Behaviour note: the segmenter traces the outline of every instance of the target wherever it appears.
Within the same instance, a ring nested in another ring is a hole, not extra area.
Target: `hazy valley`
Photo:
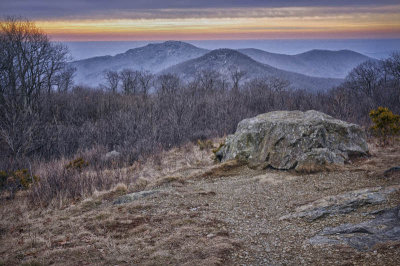
[[[77,69],[75,79],[76,84],[81,84],[89,86],[97,86],[104,82],[104,74],[106,70],[119,71],[126,69],[148,71],[154,74],[165,74],[169,73],[176,74],[186,81],[194,80],[195,75],[205,70],[221,74],[223,78],[230,82],[232,70],[238,70],[245,73],[242,82],[258,78],[268,78],[273,77],[282,79],[290,82],[290,87],[298,89],[304,89],[312,91],[323,91],[339,85],[350,71],[359,64],[371,59],[361,54],[346,50],[337,51],[315,50],[295,55],[276,54],[251,48],[235,50],[231,49],[219,49],[211,51],[206,49],[202,49],[184,42],[174,41],[150,44],[139,48],[130,49],[124,53],[113,56],[102,56],[76,61],[69,64]]]
[[[277,54],[271,53],[256,49],[241,49],[238,51],[262,63],[270,65],[277,68],[289,71],[296,72],[306,75],[318,77],[333,78],[337,78],[341,79],[345,78],[350,71],[356,66],[372,58],[366,56],[349,50],[332,51],[326,50],[312,50],[299,54],[293,55]]]

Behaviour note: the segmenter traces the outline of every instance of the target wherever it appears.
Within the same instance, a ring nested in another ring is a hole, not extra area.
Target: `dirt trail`
[[[33,262],[45,264],[85,265],[102,264],[124,265],[133,264],[156,265],[164,264],[209,265],[221,264],[232,265],[254,265],[345,264],[396,265],[400,260],[400,243],[381,244],[368,251],[359,251],[347,246],[313,246],[306,241],[328,226],[337,226],[344,223],[357,223],[368,219],[367,212],[400,205],[400,192],[390,194],[388,202],[376,205],[366,205],[353,212],[326,217],[310,222],[304,219],[280,220],[282,216],[292,213],[299,206],[324,197],[362,188],[400,184],[400,175],[396,173],[386,178],[382,174],[385,169],[400,163],[400,149],[375,149],[371,158],[359,161],[340,170],[329,172],[303,175],[287,172],[268,170],[258,171],[232,164],[224,167],[217,166],[187,179],[170,179],[153,188],[161,191],[127,203],[115,205],[113,201],[126,192],[118,190],[100,194],[76,205],[62,210],[26,211],[23,206],[15,210],[15,204],[1,207],[0,242],[0,260],[6,265]]]

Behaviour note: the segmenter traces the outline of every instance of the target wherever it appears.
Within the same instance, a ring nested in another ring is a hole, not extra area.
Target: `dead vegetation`
[[[118,168],[118,166],[112,167],[98,168],[95,164],[91,164],[89,159],[93,157],[97,150],[91,150],[82,153],[74,159],[69,159],[63,158],[49,162],[43,162],[32,165],[33,172],[36,173],[37,177],[41,181],[33,184],[26,199],[29,205],[35,207],[39,206],[44,207],[48,206],[60,208],[67,206],[71,203],[82,200],[102,191],[111,191],[122,185],[126,187],[126,192],[133,192],[165,185],[172,183],[178,183],[183,184],[188,177],[199,175],[208,169],[214,166],[213,154],[210,151],[214,144],[210,139],[209,144],[210,147],[206,148],[190,143],[178,148],[174,148],[168,151],[161,151],[150,156],[149,158],[136,161],[131,166]],[[0,195],[2,199],[9,198],[9,193],[5,191]],[[217,139],[213,142],[218,143],[219,139]]]
[[[279,221],[280,217],[293,211],[297,207],[331,195],[335,195],[352,190],[380,186],[399,185],[400,179],[396,173],[387,177],[380,175],[387,169],[400,163],[399,147],[384,148],[371,144],[371,156],[354,162],[340,169],[312,174],[298,174],[288,171],[262,170],[250,169],[236,162],[214,165],[211,150],[202,150],[195,145],[174,149],[142,163],[137,163],[130,168],[115,170],[121,177],[132,178],[136,183],[121,182],[113,184],[108,190],[94,192],[83,200],[67,201],[59,200],[65,204],[52,204],[45,208],[32,208],[28,201],[29,191],[18,192],[14,200],[5,200],[0,209],[0,263],[11,265],[29,263],[38,265],[57,264],[69,265],[98,264],[139,264],[148,265],[171,264],[193,265],[286,264],[344,264],[393,265],[400,260],[398,243],[379,244],[372,250],[362,252],[343,246],[313,246],[307,243],[307,239],[313,236],[326,226],[360,222],[368,218],[365,213],[400,204],[400,194],[394,193],[386,204],[375,206],[366,206],[353,213],[320,219],[312,223],[304,220]],[[113,204],[116,198],[131,192],[156,188],[162,191],[124,204]],[[112,170],[108,170],[106,176],[112,176]]]

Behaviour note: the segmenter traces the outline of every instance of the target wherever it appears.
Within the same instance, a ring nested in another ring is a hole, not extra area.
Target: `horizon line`
[[[359,37],[349,38],[259,38],[237,39],[158,39],[150,40],[152,39],[134,40],[52,40],[50,35],[49,37],[51,42],[165,42],[169,41],[182,42],[188,42],[193,41],[197,42],[208,41],[282,41],[289,40],[287,41],[295,40],[310,41],[314,40],[318,41],[331,40],[339,40],[337,41],[344,40],[400,40],[400,36],[398,37],[367,37],[363,38]]]

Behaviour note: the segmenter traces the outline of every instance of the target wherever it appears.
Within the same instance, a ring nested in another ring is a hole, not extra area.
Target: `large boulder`
[[[351,157],[367,155],[368,149],[364,131],[360,126],[335,119],[323,113],[311,110],[306,112],[296,111],[277,111],[259,115],[256,117],[243,120],[238,125],[236,133],[227,137],[224,144],[216,154],[217,158],[222,161],[234,159],[248,162],[250,166],[265,168],[270,167],[283,170],[294,169],[298,171],[314,171],[331,164],[341,165],[348,161]]]

